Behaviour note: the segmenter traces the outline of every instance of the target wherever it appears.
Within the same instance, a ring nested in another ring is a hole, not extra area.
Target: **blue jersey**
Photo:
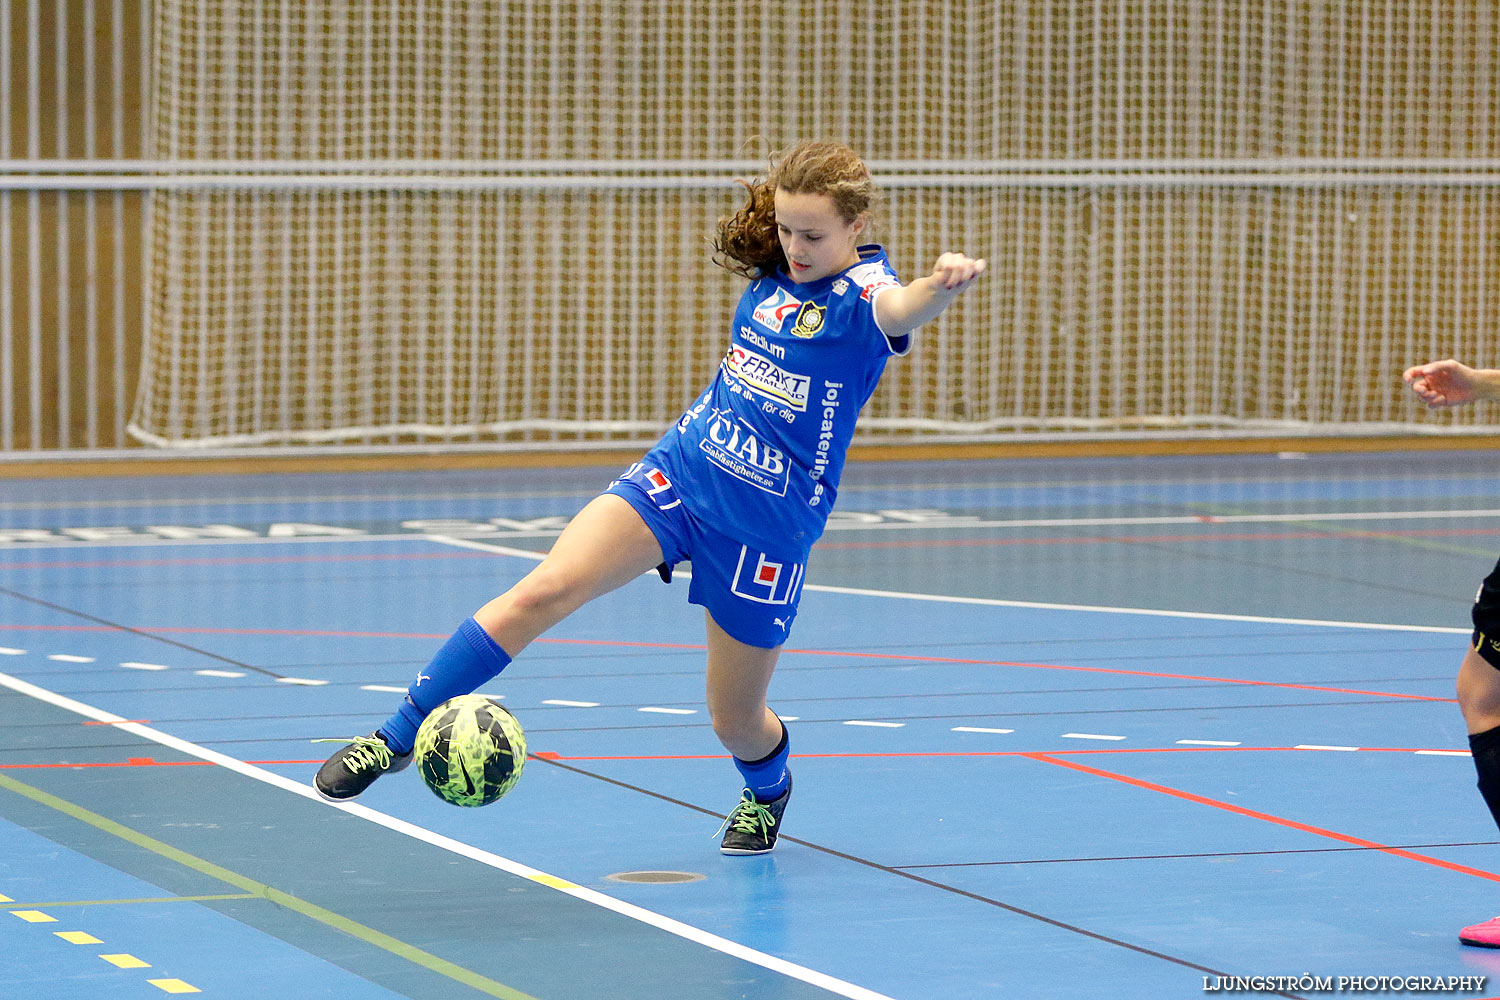
[[[887,338],[875,322],[873,303],[880,291],[900,285],[879,245],[859,247],[860,262],[835,276],[800,284],[781,272],[751,281],[734,314],[730,346],[711,385],[642,461],[663,468],[686,507],[725,535],[765,551],[805,555],[822,532],[834,500],[859,411],[873,393],[889,357],[907,353],[910,337]]]

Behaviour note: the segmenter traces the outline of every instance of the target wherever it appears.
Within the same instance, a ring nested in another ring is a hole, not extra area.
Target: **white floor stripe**
[[[100,722],[115,724],[116,728],[315,802],[376,824],[476,862],[519,876],[701,945],[826,990],[850,1000],[893,1000],[887,996],[787,961],[635,905],[617,899],[356,803],[330,803],[321,799],[310,786],[141,724],[127,722],[121,717],[0,672],[0,686]]]
[[[122,668],[137,670],[152,671],[162,671],[171,669],[168,665],[130,661],[126,661],[119,664]]]
[[[1292,749],[1305,750],[1334,751],[1351,752],[1359,750],[1360,747],[1299,744]]]
[[[696,714],[696,710],[677,708],[648,706],[637,709],[638,712],[677,715],[689,715]]]
[[[1014,733],[1014,729],[993,728],[958,726],[951,729],[951,731],[956,732],[994,734],[1009,734]]]
[[[27,651],[23,649],[8,647],[0,647],[0,655],[15,656],[25,655]]]
[[[1418,755],[1429,755],[1471,757],[1472,755],[1470,751],[1456,750],[1418,750],[1414,752]]]
[[[1242,742],[1228,741],[1198,740],[1185,739],[1176,741],[1177,744],[1182,745],[1228,747],[1242,746]]]
[[[1219,613],[1021,601],[880,590],[829,585],[803,584],[803,590],[882,598],[982,606],[1180,618],[1201,620],[1308,626],[1313,627],[1469,635],[1473,629],[1467,628],[1242,615]],[[419,536],[433,542],[539,561],[545,557],[543,553],[444,535]]]
[[[362,685],[360,689],[375,692],[401,694],[406,694],[407,688],[388,685],[368,684],[370,685]]]
[[[240,678],[246,675],[242,672],[213,669],[200,669],[193,672],[200,676],[222,678]]]
[[[899,728],[904,727],[905,723],[882,721],[858,720],[847,720],[842,723],[847,726],[873,727],[882,728]]]
[[[1061,738],[1107,741],[1122,741],[1127,737],[1116,735],[1092,734],[1085,733],[1064,733]]]
[[[584,701],[576,701],[557,699],[542,700],[541,704],[554,706],[588,708],[599,707],[599,703]]]
[[[330,682],[326,680],[291,677],[279,677],[276,682],[280,683],[304,686],[325,686]]]
[[[72,663],[91,663],[96,662],[95,658],[91,657],[68,654],[50,654],[47,659],[59,662]]]

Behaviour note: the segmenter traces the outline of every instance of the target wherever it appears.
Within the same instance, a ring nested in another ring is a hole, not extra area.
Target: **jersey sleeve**
[[[884,259],[859,265],[849,270],[846,275],[860,290],[859,298],[867,310],[870,324],[880,335],[885,351],[892,355],[903,356],[910,352],[913,340],[909,334],[891,338],[881,329],[875,316],[874,305],[879,295],[892,288],[900,287],[899,279]]]

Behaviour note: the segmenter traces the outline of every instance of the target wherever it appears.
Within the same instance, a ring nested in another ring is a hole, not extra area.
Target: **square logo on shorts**
[[[804,564],[770,560],[765,553],[754,552],[743,545],[731,589],[734,594],[745,599],[766,604],[784,605],[794,600],[801,583]]]

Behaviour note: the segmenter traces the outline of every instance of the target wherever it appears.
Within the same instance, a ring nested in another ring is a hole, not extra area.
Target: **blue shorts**
[[[692,561],[692,574],[687,601],[704,607],[721,629],[741,643],[768,649],[779,647],[786,641],[797,609],[806,564],[796,557],[757,551],[706,525],[681,502],[666,474],[657,468],[635,463],[604,491],[625,499],[637,511],[660,543],[669,578],[671,567],[684,560]]]

